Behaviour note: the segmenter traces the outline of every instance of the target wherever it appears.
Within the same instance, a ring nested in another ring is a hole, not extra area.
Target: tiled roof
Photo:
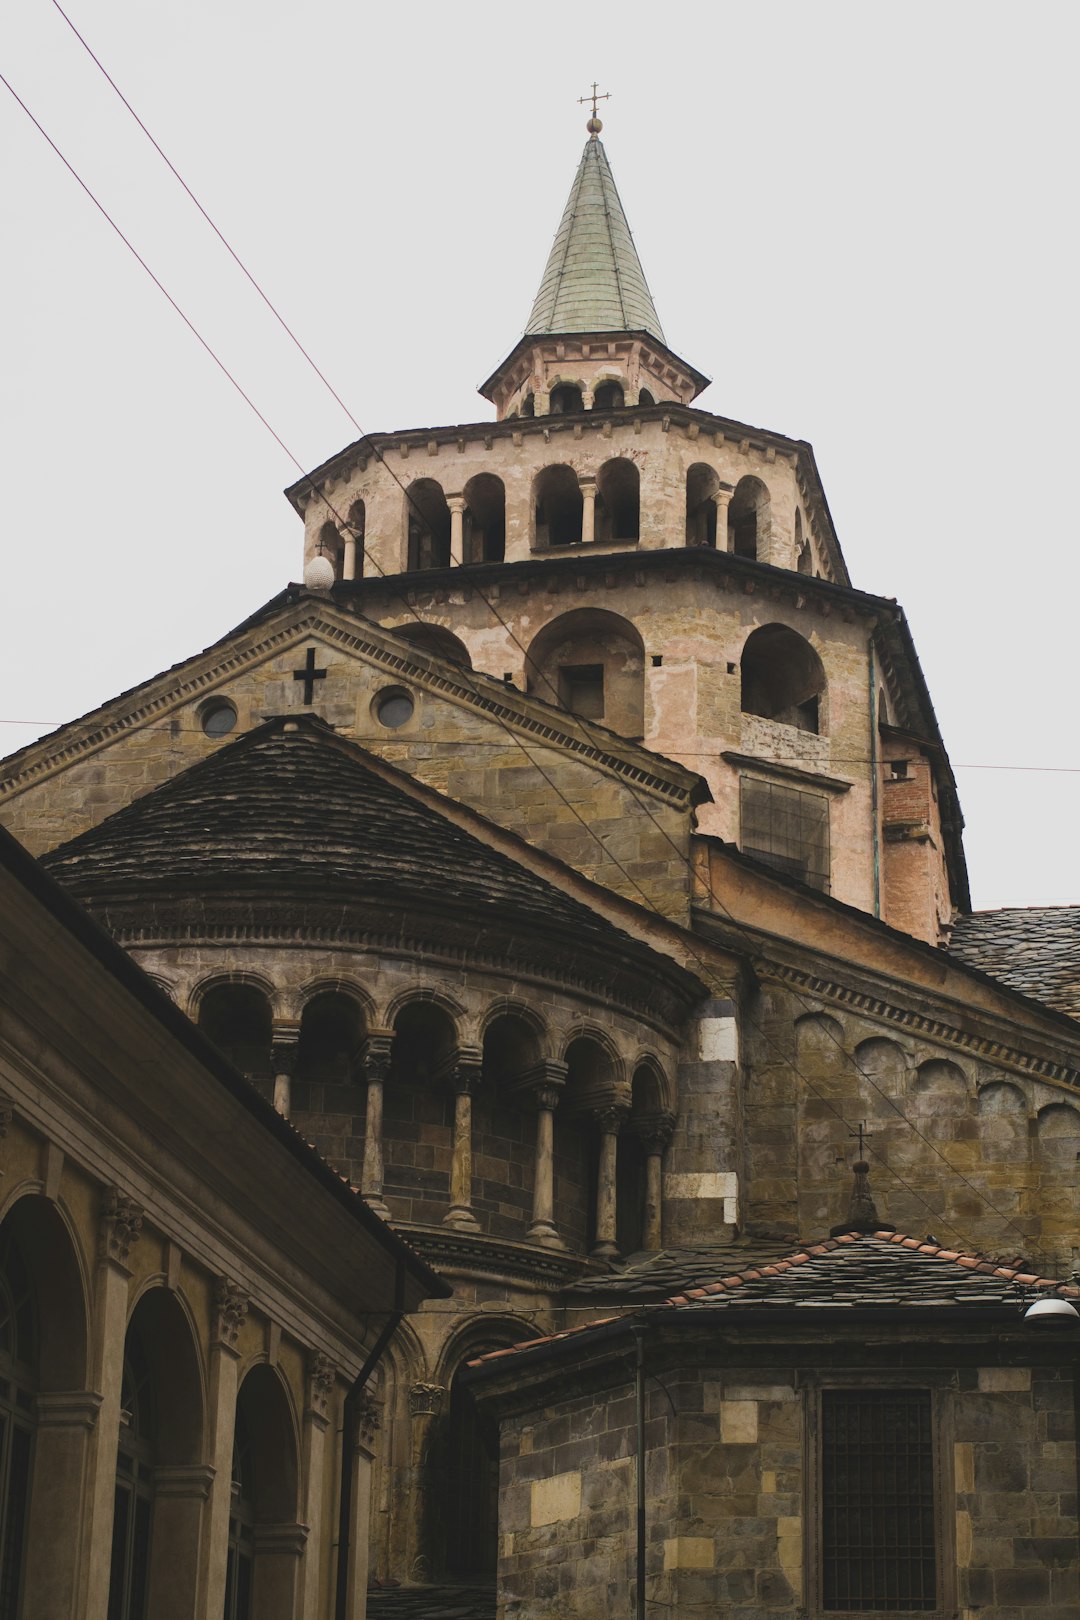
[[[896,1233],[880,1231],[871,1234],[849,1233],[806,1246],[791,1253],[738,1270],[674,1294],[659,1304],[641,1306],[634,1319],[647,1321],[652,1313],[676,1310],[689,1320],[702,1313],[746,1309],[895,1310],[932,1312],[944,1307],[1000,1310],[1020,1303],[1017,1287],[1053,1293],[1080,1301],[1080,1286],[1040,1276],[1019,1260],[1006,1263]],[[534,1354],[546,1346],[577,1338],[626,1318],[612,1316],[490,1353],[470,1363],[474,1367],[496,1363],[509,1356]]]
[[[1017,1301],[1016,1284],[1080,1297],[1080,1288],[1025,1270],[1023,1260],[1006,1264],[896,1233],[881,1231],[871,1234],[848,1233],[814,1244],[764,1265],[754,1266],[669,1297],[665,1304],[696,1310],[734,1309],[738,1307],[865,1308],[898,1307],[908,1310],[958,1305],[975,1308],[997,1307]]]
[[[954,925],[949,951],[961,961],[983,971],[1012,988],[1074,1018],[1080,1019],[1080,906],[1055,906],[1051,907],[1008,908],[961,915]]]
[[[470,919],[473,929],[498,915],[519,930],[554,929],[560,936],[636,949],[620,930],[395,784],[392,770],[315,719],[267,722],[48,854],[41,863],[66,889],[99,908],[105,900],[168,894],[173,899],[232,896],[310,898],[321,902],[378,904]]]
[[[526,328],[526,334],[634,331],[646,331],[663,343],[664,336],[603,147],[598,138],[587,141]]]

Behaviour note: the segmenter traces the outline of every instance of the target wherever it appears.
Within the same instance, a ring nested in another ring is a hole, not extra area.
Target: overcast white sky
[[[72,0],[64,7],[368,431],[486,418],[491,409],[473,391],[520,335],[585,137],[578,97],[596,76],[608,91],[604,140],[671,347],[714,378],[703,407],[812,441],[854,583],[905,605],[959,779],[976,907],[1080,901],[1080,762],[1074,693],[1077,498],[1069,493],[1077,430],[1076,4],[941,0],[896,5],[790,0],[754,4],[434,3],[387,7],[328,0]],[[214,366],[0,86],[3,349],[0,442],[5,521],[0,753],[6,753],[217,638],[299,573],[301,526],[279,492],[297,471]],[[307,468],[356,434],[220,248],[48,0],[7,0],[0,14],[1,69]]]

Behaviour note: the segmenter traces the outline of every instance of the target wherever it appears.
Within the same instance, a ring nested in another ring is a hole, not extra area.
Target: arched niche
[[[577,475],[573,468],[564,464],[552,464],[542,469],[535,478],[533,488],[534,526],[534,544],[537,548],[554,547],[580,543],[582,539],[583,500]]]
[[[393,634],[402,640],[418,648],[432,653],[466,669],[472,669],[470,654],[464,643],[455,635],[443,626],[412,621],[393,628]]]
[[[407,539],[407,568],[411,571],[450,567],[451,559],[451,522],[450,511],[441,485],[434,479],[422,478],[414,481],[405,493],[404,504]]]
[[[1008,1082],[993,1081],[985,1084],[979,1090],[977,1102],[980,1141],[987,1157],[1027,1165],[1029,1139],[1027,1102],[1023,1092],[1019,1087]]]
[[[625,406],[625,389],[623,383],[617,379],[603,379],[596,384],[593,397],[593,411],[604,411],[620,409]]]
[[[798,508],[795,514],[794,543],[796,562],[796,569],[799,574],[810,576],[813,572],[812,554],[808,539],[804,538],[802,515]]]
[[[262,1363],[247,1373],[238,1391],[234,1432],[229,1548],[225,1617],[258,1616],[260,1620],[294,1620],[301,1533],[299,1529],[299,1469],[296,1430],[290,1403],[277,1371]]]
[[[706,547],[715,549],[717,542],[717,509],[715,497],[720,485],[719,475],[714,468],[702,463],[695,463],[689,467],[686,477],[686,511],[685,542],[688,547]]]
[[[201,1531],[201,1497],[192,1479],[193,1466],[204,1463],[204,1394],[199,1357],[189,1320],[176,1295],[158,1285],[144,1293],[131,1316],[125,1341],[108,1612],[110,1616],[177,1615],[196,1612]]]
[[[652,406],[656,403],[655,398],[651,391],[647,388],[643,388],[639,390],[638,401],[639,407]]]
[[[506,1011],[498,1014],[486,1024],[483,1039],[483,1075],[485,1082],[496,1088],[504,1090],[511,1086],[538,1062],[541,1055],[539,1034],[534,1022],[517,1011]]]
[[[0,1592],[9,1612],[35,1618],[74,1612],[78,1564],[74,1539],[57,1535],[58,1527],[79,1522],[88,1439],[97,1407],[92,1397],[79,1398],[89,1379],[87,1309],[82,1267],[69,1227],[55,1204],[33,1192],[16,1199],[0,1225]]]
[[[594,1112],[611,1103],[622,1091],[622,1067],[609,1044],[592,1033],[575,1034],[566,1045],[564,1057],[568,1070],[565,1090],[555,1116],[554,1147],[555,1173],[555,1215],[560,1234],[572,1249],[592,1250],[597,1242],[596,1210],[599,1173],[600,1134]]]
[[[816,734],[827,731],[826,703],[827,686],[823,665],[814,648],[799,634],[782,624],[768,624],[755,629],[744,643],[741,660],[741,707],[743,712]]]
[[[1073,1184],[1073,1190],[1080,1182],[1080,1110],[1068,1104],[1051,1104],[1039,1109],[1036,1122],[1036,1132],[1040,1161],[1045,1165],[1067,1175],[1074,1175],[1077,1179]]]
[[[667,1080],[655,1059],[648,1057],[636,1063],[632,1071],[630,1117],[619,1138],[617,1158],[617,1208],[616,1243],[621,1253],[628,1254],[647,1248],[648,1159],[650,1142],[654,1141],[658,1124],[669,1111]]]
[[[551,391],[549,398],[549,414],[554,415],[578,414],[584,410],[583,393],[581,385],[573,382],[558,383]]]
[[[535,417],[535,397],[534,393],[530,391],[524,396],[521,406],[520,415],[525,418],[531,418]]]
[[[505,489],[502,479],[493,474],[484,472],[476,475],[466,483],[463,492],[465,504],[463,518],[463,559],[465,563],[498,562],[504,560],[506,528],[505,505]]]
[[[560,616],[541,629],[530,646],[526,663],[526,691],[588,720],[595,720],[626,737],[640,738],[644,731],[644,645],[638,630],[627,620],[605,610],[579,609]]]
[[[881,1037],[873,1037],[858,1044],[854,1052],[854,1067],[859,1077],[860,1105],[868,1119],[876,1119],[890,1126],[899,1118],[893,1103],[902,1107],[907,1075],[907,1065],[903,1049],[894,1041]]]
[[[327,520],[320,528],[318,538],[317,555],[324,557],[332,563],[335,579],[341,579],[343,570],[344,541],[335,523]]]
[[[728,509],[728,549],[738,556],[753,560],[760,560],[770,533],[770,498],[767,486],[758,477],[748,476],[740,480],[735,487]]]
[[[536,1328],[526,1321],[501,1316],[473,1321],[447,1343],[440,1355],[435,1380],[448,1391],[448,1399],[432,1426],[426,1455],[424,1499],[430,1504],[423,1537],[429,1566],[436,1577],[461,1582],[490,1580],[495,1575],[498,1547],[499,1430],[497,1420],[476,1401],[461,1375],[469,1362],[485,1354],[536,1338]]]
[[[944,1059],[931,1059],[918,1066],[912,1088],[912,1097],[919,1112],[934,1115],[950,1115],[966,1111],[968,1098],[968,1085],[964,1073],[956,1064]]]
[[[198,1005],[198,1023],[200,1028],[230,1062],[250,1079],[266,1081],[270,1078],[271,1064],[272,1015],[269,1001],[264,991],[249,983],[222,980],[205,988],[200,995]]]
[[[640,475],[636,463],[627,457],[615,457],[604,463],[598,471],[595,519],[595,538],[598,542],[638,541],[640,533]]]
[[[384,1092],[384,1197],[395,1219],[439,1223],[448,1209],[452,1150],[453,1096],[439,1072],[458,1044],[454,1022],[447,1011],[429,998],[407,1001],[394,1016],[390,1076]]]
[[[517,1012],[502,1012],[488,1022],[483,1035],[482,1083],[473,1102],[473,1203],[483,1217],[485,1230],[492,1235],[525,1241],[532,1216],[538,1111],[535,1096],[525,1082],[542,1058],[537,1023]]]

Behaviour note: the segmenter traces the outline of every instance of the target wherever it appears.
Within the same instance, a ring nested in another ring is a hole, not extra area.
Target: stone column
[[[561,1249],[565,1248],[554,1222],[554,1113],[567,1073],[567,1064],[553,1060],[543,1060],[520,1079],[519,1088],[533,1097],[536,1108],[536,1124],[532,1221],[527,1234],[529,1239],[546,1247]]]
[[[95,1430],[91,1437],[87,1485],[88,1506],[87,1545],[84,1581],[85,1601],[79,1612],[94,1618],[106,1615],[111,1571],[111,1548],[129,1283],[132,1275],[127,1263],[141,1232],[144,1214],[140,1205],[116,1187],[104,1192],[99,1237],[99,1256],[95,1282],[91,1374],[94,1388],[101,1398]]]
[[[445,1386],[421,1380],[409,1388],[409,1407],[411,1420],[410,1453],[411,1510],[407,1530],[407,1568],[409,1581],[424,1583],[431,1575],[431,1560],[424,1538],[428,1517],[427,1507],[431,1483],[428,1477],[427,1452],[432,1421],[442,1413],[447,1393]]]
[[[716,550],[726,552],[729,548],[728,523],[728,510],[733,491],[729,489],[718,489],[712,496],[716,509]]]
[[[376,1435],[380,1422],[380,1409],[375,1398],[365,1390],[357,1411],[357,1423],[353,1456],[352,1517],[349,1545],[349,1564],[347,1584],[349,1616],[362,1615],[361,1600],[366,1601],[370,1554],[371,1477]]]
[[[208,1498],[217,1475],[215,1469],[202,1464],[158,1465],[154,1471],[153,1533],[151,1537],[149,1579],[154,1620],[199,1620],[208,1612],[199,1600],[200,1553]],[[226,1492],[231,1485],[231,1465],[225,1477]],[[222,1586],[221,1603],[224,1607],[224,1590]]]
[[[593,543],[595,536],[595,507],[596,485],[594,480],[580,480],[580,487],[583,499],[582,520],[582,533],[581,538],[583,543]]]
[[[675,1115],[665,1112],[648,1118],[641,1122],[639,1133],[646,1155],[646,1179],[643,1228],[643,1249],[657,1252],[662,1246],[662,1161],[664,1152],[672,1137],[675,1121]]]
[[[472,1210],[472,1096],[480,1077],[480,1057],[457,1054],[449,1071],[455,1097],[452,1157],[450,1181],[450,1206],[443,1223],[460,1230],[479,1231],[479,1224]]]
[[[37,1424],[34,1437],[31,1524],[39,1522],[53,1526],[51,1535],[30,1535],[26,1544],[23,1605],[20,1611],[25,1620],[49,1620],[78,1613],[80,1534],[90,1505],[84,1490],[87,1457],[103,1401],[99,1393],[85,1390],[72,1392],[39,1392],[36,1397]],[[58,1534],[58,1526],[68,1526],[70,1534]]]
[[[600,1139],[596,1210],[596,1239],[592,1251],[593,1257],[605,1259],[617,1258],[619,1253],[616,1241],[617,1207],[616,1178],[618,1133],[627,1113],[625,1107],[608,1105],[594,1110],[593,1117],[600,1129]]]
[[[361,1181],[361,1192],[374,1211],[386,1220],[390,1212],[383,1199],[384,1164],[383,1143],[383,1102],[384,1086],[390,1072],[392,1049],[392,1035],[388,1033],[370,1035],[364,1044],[361,1059],[367,1081],[366,1116]]]
[[[271,1054],[273,1078],[273,1103],[276,1110],[286,1118],[290,1118],[292,1080],[294,1075],[299,1043],[299,1025],[294,1022],[275,1022],[272,1032]]]
[[[451,519],[450,555],[451,566],[460,566],[463,561],[463,518],[465,503],[463,495],[448,495],[447,500]]]
[[[582,401],[584,410],[592,410],[594,403],[594,390],[586,386],[582,386]]]
[[[228,1547],[228,1531],[232,1497],[232,1470],[238,1378],[239,1338],[249,1307],[249,1299],[238,1286],[223,1276],[216,1281],[209,1362],[209,1428],[210,1458],[214,1472],[209,1497],[206,1568],[200,1612],[211,1616],[224,1610]]]
[[[346,581],[356,580],[356,571],[358,536],[353,525],[347,524],[343,531],[344,544],[343,567],[342,578]]]

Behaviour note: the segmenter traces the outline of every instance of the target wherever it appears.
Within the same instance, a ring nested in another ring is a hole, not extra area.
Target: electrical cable
[[[321,500],[338,524],[347,532],[350,526],[341,516],[323,491],[319,490],[296,456],[292,452],[251,399],[224,363],[217,355],[209,343],[201,334],[179,305],[135,248],[105,207],[97,198],[56,144],[51,138],[7,79],[0,73],[0,80],[33,123],[53,151],[57,155],[85,193],[120,238],[172,307],[225,376],[230,382],[241,397],[262,423],[288,458],[299,470],[302,478],[308,482],[314,494]],[[1028,1238],[1010,1217],[996,1207],[983,1191],[970,1182],[957,1168],[914,1123],[895,1102],[858,1064],[852,1056],[847,1053],[842,1044],[831,1032],[827,1031],[830,1037],[836,1045],[845,1061],[851,1064],[854,1069],[889,1105],[899,1117],[914,1133],[945,1165],[952,1173],[956,1177],[968,1187],[986,1206],[993,1213],[1007,1226],[1012,1228],[1027,1244]],[[609,852],[600,837],[562,791],[525,745],[524,741],[498,716],[493,716],[503,728],[510,740],[519,747],[532,767],[541,777],[555,795],[581,824],[598,845],[607,860],[616,867],[627,881],[641,898],[644,908],[650,912],[656,912],[656,908],[652,901],[633,876],[628,872],[623,864]],[[748,1015],[751,1024],[766,1043],[775,1050],[787,1067],[800,1078],[806,1087],[846,1126],[849,1124],[844,1116],[821,1094],[809,1079],[780,1048],[757,1021]],[[873,1155],[916,1200],[934,1216],[937,1223],[954,1232],[961,1233],[959,1229],[938,1212],[919,1194],[910,1185],[889,1162],[881,1152],[871,1147],[870,1151]],[[675,852],[678,860],[685,865],[691,878],[695,876],[693,868],[689,860],[681,851],[675,841],[659,821],[650,808],[636,792],[631,784],[626,784],[635,801],[653,823],[661,835]],[[757,949],[751,936],[745,928],[733,915],[729,909],[715,892],[712,886],[711,879],[706,878],[706,882],[709,895],[719,912],[723,914],[731,925],[744,940],[751,956],[751,960],[758,956]],[[379,462],[388,472],[401,489],[428,529],[429,533],[433,532],[427,519],[408,490],[387,463],[380,450],[363,430],[358,428],[362,439],[371,445]],[[481,592],[477,592],[480,597],[496,619],[527,658],[527,651],[518,640],[511,628],[502,617],[492,603]],[[687,954],[695,960],[706,975],[706,983],[710,982],[712,970],[704,961],[698,952],[691,947]],[[809,1002],[796,991],[789,990],[793,1000],[802,1006],[806,1012],[816,1012]],[[406,599],[403,593],[398,593],[400,598],[419,623],[425,623],[412,605]],[[588,722],[582,716],[574,716],[575,721],[585,731],[586,735],[592,735]],[[368,556],[368,560],[377,568],[380,575],[385,578],[389,577],[373,557]],[[149,138],[153,141],[137,116],[132,112],[137,121],[147,134]],[[464,677],[474,672],[461,669],[460,672]],[[294,339],[302,353],[306,353],[298,341]],[[254,283],[254,278],[245,269],[245,273]],[[351,414],[347,412],[352,422],[358,426]],[[184,189],[194,198],[185,184]],[[201,214],[206,212],[198,204]],[[474,693],[479,696],[477,689],[473,687]],[[123,101],[130,107],[125,98],[121,97]],[[310,363],[314,366],[314,362],[308,357]],[[556,707],[564,707],[557,702]],[[466,679],[467,686],[472,684]],[[205,216],[210,224],[209,216]],[[158,143],[153,142],[156,148]],[[285,326],[284,320],[280,323]],[[230,248],[230,254],[234,251]],[[233,258],[237,257],[233,252]],[[109,82],[114,83],[110,78]],[[170,162],[169,167],[173,167]],[[548,685],[552,684],[549,680]],[[713,988],[717,987],[714,983]]]

